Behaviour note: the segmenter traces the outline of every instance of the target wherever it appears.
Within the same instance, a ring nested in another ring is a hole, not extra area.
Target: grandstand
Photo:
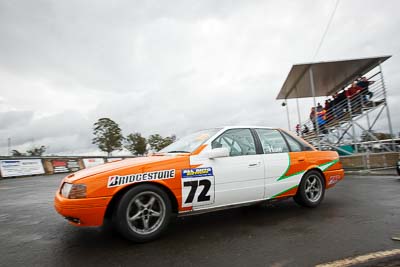
[[[288,99],[295,99],[297,103],[298,123],[299,127],[298,134],[321,150],[336,150],[342,155],[347,155],[363,153],[386,152],[394,152],[399,150],[396,142],[400,141],[394,137],[388,103],[385,83],[381,64],[392,56],[376,57],[312,63],[293,65],[278,95],[276,100],[284,100],[287,108]],[[314,110],[307,119],[302,121],[299,106],[299,100],[312,97]],[[377,137],[375,129],[378,123],[382,132],[382,120],[384,120],[384,131],[388,133],[388,139],[382,140],[381,136]],[[331,98],[326,105],[317,107],[317,97]],[[288,122],[290,130],[290,121],[288,116]]]

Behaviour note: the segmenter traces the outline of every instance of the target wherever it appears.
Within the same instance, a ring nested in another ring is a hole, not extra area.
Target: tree
[[[12,150],[11,152],[11,156],[16,157],[22,157],[27,155],[23,153],[18,151],[19,150]]]
[[[150,135],[148,139],[148,144],[149,144],[151,149],[157,151],[159,151],[170,144],[174,142],[176,138],[174,134],[170,137],[163,138],[161,135],[157,134],[152,134],[154,135]]]
[[[93,138],[92,143],[97,145],[101,151],[107,152],[109,157],[113,151],[122,149],[123,134],[122,136],[121,130],[118,124],[109,118],[101,118],[94,124],[94,128],[93,133],[95,137]]]
[[[139,155],[143,155],[146,153],[147,149],[146,150],[147,143],[146,138],[142,137],[140,133],[136,133],[132,134],[129,134],[125,139],[126,145],[125,143],[125,148],[131,152],[132,154],[137,156]]]
[[[162,144],[162,148],[163,148],[171,144],[176,141],[176,136],[174,135],[169,136],[171,137],[165,137],[163,140]]]
[[[26,151],[28,152],[26,152],[28,156],[41,156],[45,153],[46,149],[46,147],[42,145],[43,146],[38,147],[34,147],[29,150]]]

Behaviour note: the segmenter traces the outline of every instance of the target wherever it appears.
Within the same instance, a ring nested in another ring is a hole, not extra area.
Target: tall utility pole
[[[11,139],[9,136],[8,141],[8,156],[11,156]]]

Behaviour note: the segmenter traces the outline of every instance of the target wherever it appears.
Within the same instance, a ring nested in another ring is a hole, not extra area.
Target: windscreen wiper
[[[174,151],[169,151],[166,153],[191,153],[188,151],[181,151],[178,150]]]

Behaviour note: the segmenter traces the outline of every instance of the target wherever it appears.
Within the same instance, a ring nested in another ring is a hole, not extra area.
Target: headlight
[[[73,199],[86,198],[86,185],[84,184],[78,184],[64,183],[62,186],[61,191],[61,195],[66,198]]]

